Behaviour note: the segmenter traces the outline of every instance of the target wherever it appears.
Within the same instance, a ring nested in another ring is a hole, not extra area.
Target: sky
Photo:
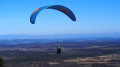
[[[120,33],[120,0],[0,0],[0,35],[9,35],[24,34],[41,35],[60,34],[80,34],[99,33]],[[41,12],[37,17],[36,22],[36,24],[31,24],[30,21],[30,16],[34,10],[43,6],[47,6],[45,5],[62,5],[67,7],[73,11],[77,19],[78,20],[74,22],[61,12],[54,10],[50,9],[46,9]]]

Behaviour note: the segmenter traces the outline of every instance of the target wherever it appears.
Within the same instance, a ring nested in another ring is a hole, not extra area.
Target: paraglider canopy
[[[38,14],[44,9],[54,9],[59,11],[62,12],[68,16],[71,20],[76,21],[76,18],[73,12],[68,8],[64,6],[60,5],[53,5],[49,6],[46,6],[39,8],[33,12],[30,18],[30,22],[33,24],[35,24],[35,21]]]

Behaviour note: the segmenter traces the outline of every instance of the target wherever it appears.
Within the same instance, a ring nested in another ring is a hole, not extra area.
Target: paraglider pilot
[[[57,47],[57,52],[55,53],[60,54],[61,54],[62,50],[61,52],[61,46],[59,47]]]

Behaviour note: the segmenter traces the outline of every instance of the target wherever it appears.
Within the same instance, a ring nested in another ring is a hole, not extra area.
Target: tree
[[[0,56],[0,67],[4,67],[4,63],[2,58]]]

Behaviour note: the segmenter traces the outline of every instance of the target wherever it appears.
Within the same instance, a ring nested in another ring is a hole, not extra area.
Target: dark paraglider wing
[[[76,18],[73,12],[68,8],[64,6],[60,5],[54,5],[47,8],[48,9],[54,9],[62,12],[68,16],[71,20],[76,21]]]
[[[31,16],[30,17],[30,21],[32,24],[36,24],[35,23],[36,18],[39,13],[40,12],[44,9],[48,8],[48,6],[44,6],[44,7],[39,8],[33,12]]]
[[[54,9],[59,11],[62,12],[68,16],[71,20],[76,21],[76,18],[73,12],[68,8],[64,6],[60,5],[54,5],[50,6],[46,6],[39,8],[33,12],[30,18],[30,21],[32,24],[36,24],[35,23],[36,18],[39,13],[40,12],[44,9]]]

